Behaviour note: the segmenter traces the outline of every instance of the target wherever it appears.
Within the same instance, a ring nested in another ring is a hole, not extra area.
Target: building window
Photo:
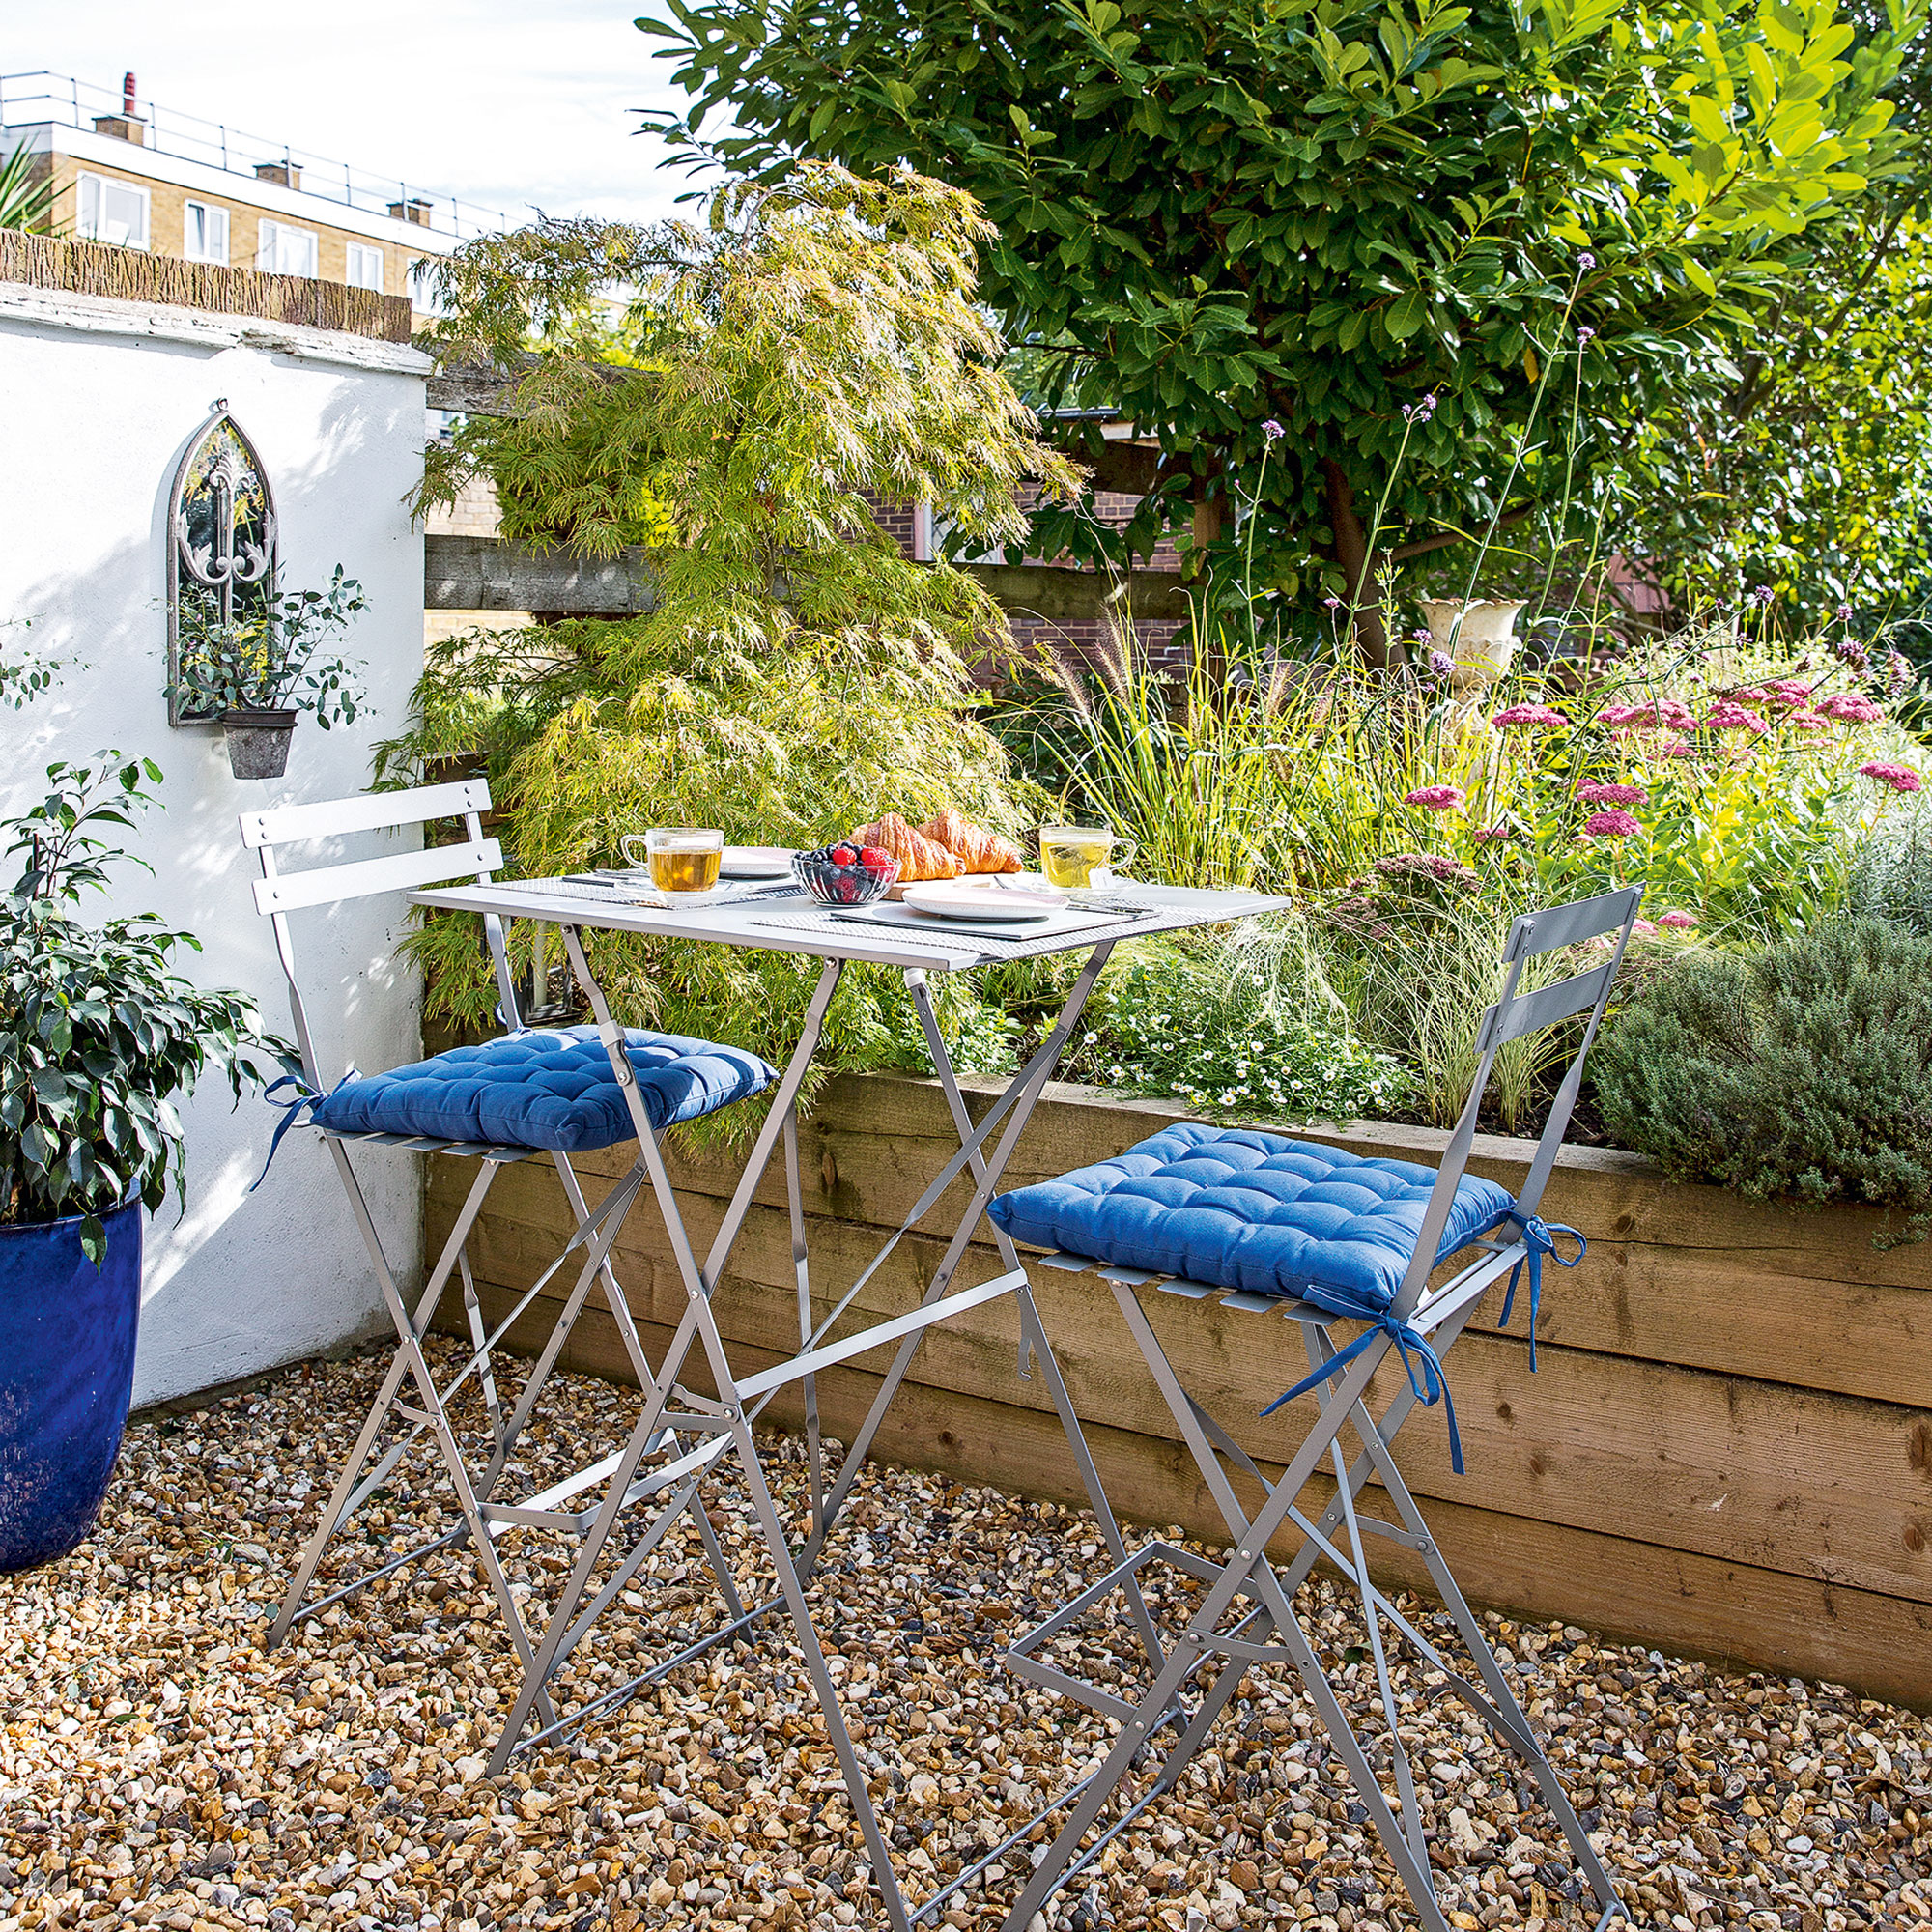
[[[260,221],[256,267],[259,271],[309,277],[317,277],[319,238],[316,231],[266,219]]]
[[[384,290],[384,256],[381,248],[350,242],[347,246],[346,281],[351,285],[380,293]]]
[[[440,317],[443,311],[437,280],[440,259],[435,257],[418,257],[411,263],[408,271],[408,286],[412,307],[418,312]]]
[[[78,176],[76,231],[80,239],[146,250],[149,245],[149,191],[117,179],[83,173]]]
[[[229,211],[221,207],[191,199],[185,202],[184,226],[184,255],[188,260],[225,265],[229,259]]]

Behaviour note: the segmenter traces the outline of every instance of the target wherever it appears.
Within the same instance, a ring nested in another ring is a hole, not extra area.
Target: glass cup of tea
[[[620,842],[626,862],[634,866],[641,863],[635,848],[641,846],[652,886],[668,894],[691,894],[710,891],[719,881],[724,839],[722,830],[682,827],[657,827],[639,835],[627,835]]]
[[[1069,891],[1105,889],[1112,883],[1114,870],[1129,865],[1137,849],[1136,842],[1120,838],[1108,829],[1051,824],[1040,827],[1038,835],[1042,873],[1051,887]]]

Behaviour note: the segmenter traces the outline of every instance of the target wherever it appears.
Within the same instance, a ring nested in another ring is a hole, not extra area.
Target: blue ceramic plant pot
[[[142,1275],[143,1209],[137,1200],[103,1216],[107,1252],[99,1270],[80,1249],[78,1217],[43,1224],[0,1226],[0,1574],[28,1570],[64,1555],[85,1539],[97,1517],[116,1461],[130,1400]]]

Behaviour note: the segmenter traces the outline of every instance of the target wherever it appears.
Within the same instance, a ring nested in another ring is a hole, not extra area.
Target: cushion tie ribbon
[[[351,1080],[359,1077],[357,1069],[351,1067],[327,1095],[309,1085],[303,1076],[293,1072],[285,1074],[264,1089],[262,1097],[271,1106],[281,1111],[284,1118],[276,1124],[263,1169],[247,1191],[252,1193],[266,1178],[288,1130],[302,1122],[303,1114],[310,1114]],[[292,1099],[278,1100],[272,1097],[284,1088],[295,1088],[296,1094]]]
[[[1261,1410],[1263,1416],[1345,1372],[1380,1333],[1390,1338],[1401,1357],[1412,1394],[1423,1406],[1444,1406],[1453,1472],[1462,1475],[1464,1467],[1456,1415],[1440,1359],[1426,1337],[1408,1321],[1387,1311],[1371,1319],[1371,1324],[1346,1348]]]
[[[1498,1326],[1508,1327],[1520,1278],[1527,1267],[1529,1289],[1528,1317],[1529,1369],[1536,1372],[1536,1333],[1542,1287],[1542,1263],[1546,1254],[1565,1268],[1575,1268],[1587,1251],[1587,1241],[1580,1232],[1565,1224],[1548,1224],[1538,1216],[1511,1208],[1506,1217],[1520,1224],[1526,1253],[1512,1268]],[[1557,1236],[1570,1236],[1577,1244],[1575,1254],[1566,1258],[1556,1247]]]

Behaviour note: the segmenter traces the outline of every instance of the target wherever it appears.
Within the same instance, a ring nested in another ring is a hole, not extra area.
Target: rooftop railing
[[[396,214],[435,233],[459,241],[510,226],[508,215],[400,179],[384,177],[221,123],[212,122],[137,99],[133,118],[141,124],[141,145],[154,152],[209,166],[251,180],[263,179],[263,168],[281,170],[283,185],[372,214]],[[0,74],[0,129],[47,123],[90,129],[98,120],[128,118],[123,94],[47,71]]]

